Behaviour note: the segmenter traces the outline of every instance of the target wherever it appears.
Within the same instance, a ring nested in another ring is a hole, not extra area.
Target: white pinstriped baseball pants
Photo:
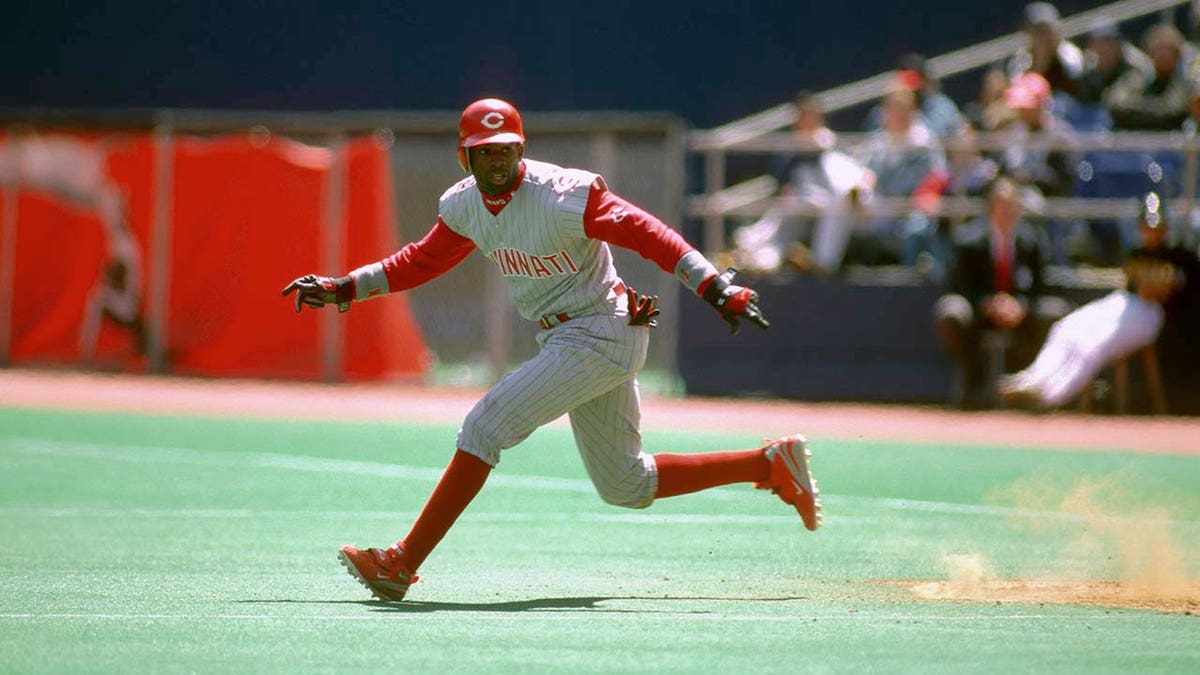
[[[506,375],[472,408],[458,434],[458,447],[495,467],[502,451],[518,444],[539,427],[568,413],[578,449],[588,474],[602,499],[613,505],[643,509],[651,504],[657,491],[657,471],[653,457],[643,452],[640,433],[640,401],[635,373],[645,364],[649,339],[649,328],[627,326],[628,317],[602,315],[576,318],[537,334],[540,352],[515,371]]]

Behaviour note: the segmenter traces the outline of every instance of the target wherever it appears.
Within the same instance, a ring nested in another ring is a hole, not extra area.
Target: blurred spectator
[[[943,148],[935,135],[918,119],[916,93],[906,88],[896,88],[885,97],[882,104],[881,129],[870,134],[855,154],[874,176],[873,198],[914,198],[919,189],[929,190],[930,181],[945,181],[946,163]],[[931,226],[929,217],[917,209],[906,216],[878,216],[871,219],[868,237],[860,241],[858,256],[867,264],[897,262],[910,265],[915,264],[916,259],[902,253],[908,249],[907,240],[921,237],[928,233]]]
[[[888,94],[883,100],[881,128],[870,134],[856,152],[876,177],[874,194],[883,197],[895,197],[910,196],[932,171],[945,169],[944,151],[939,141],[917,116],[915,93],[905,89],[897,89]]]
[[[913,196],[918,208],[929,214],[937,214],[943,196],[962,198],[983,196],[993,181],[1000,175],[999,163],[981,153],[978,142],[978,133],[971,124],[964,122],[946,145],[947,173],[944,181],[938,185],[935,172]],[[943,281],[953,253],[954,232],[961,219],[942,216],[932,221],[930,230],[923,233],[915,233],[909,240],[908,258],[915,254],[918,268],[926,279]]]
[[[1033,198],[1049,198],[1073,196],[1078,164],[1078,140],[1073,128],[1052,113],[1049,83],[1037,73],[1025,73],[1012,80],[1004,95],[1004,106],[996,109],[1000,116],[996,122],[996,132],[1003,140],[1003,149],[997,156],[1003,173],[1011,176],[1023,186],[1034,190]],[[1043,222],[1050,239],[1052,261],[1061,265],[1068,263],[1070,243],[1075,234],[1083,229],[1083,223],[1051,218]]]
[[[962,122],[962,116],[957,106],[951,98],[941,92],[940,83],[929,73],[925,57],[919,54],[911,53],[902,57],[897,64],[895,87],[913,91],[916,95],[920,121],[940,139],[948,138],[954,134]],[[871,131],[877,130],[882,127],[883,102],[869,110],[864,130]]]
[[[1075,133],[1069,125],[1051,112],[1050,85],[1046,79],[1035,73],[1025,73],[1012,80],[1003,97],[1004,107],[994,108],[993,130],[1003,137],[1005,149],[1001,154],[1002,169],[1022,184],[1036,187],[1042,196],[1053,197],[1068,196],[1073,192],[1078,141]]]
[[[796,114],[792,127],[792,136],[803,147],[797,151],[778,155],[772,159],[771,172],[778,182],[781,196],[800,193],[810,184],[820,180],[820,155],[835,146],[836,136],[826,125],[824,109],[817,95],[808,91],[802,91],[795,96],[794,103]]]
[[[1080,307],[1054,324],[1044,345],[1031,365],[999,382],[999,393],[1004,399],[1038,408],[1051,408],[1064,405],[1077,396],[1106,364],[1155,342],[1165,321],[1177,321],[1200,309],[1195,302],[1200,275],[1200,263],[1195,252],[1167,244],[1168,226],[1163,205],[1157,194],[1152,193],[1144,199],[1139,221],[1141,246],[1132,251],[1123,266],[1127,280],[1126,287]]]
[[[997,162],[980,152],[977,130],[970,124],[963,124],[947,147],[949,178],[945,194],[962,197],[974,197],[983,196],[991,182],[997,178],[1000,172],[1000,167]]]
[[[1003,95],[1008,86],[1009,80],[1003,68],[993,67],[985,71],[981,78],[977,98],[970,101],[963,107],[963,117],[977,130],[988,129],[989,123],[988,110],[998,105],[1003,105]]]
[[[1046,245],[1037,231],[1023,220],[1019,186],[1012,179],[1002,176],[992,183],[988,192],[986,216],[962,227],[955,234],[954,256],[947,280],[947,293],[936,302],[935,317],[940,338],[960,371],[960,390],[955,394],[963,408],[985,407],[992,399],[992,385],[987,379],[988,355],[984,354],[985,337],[1003,336],[1003,342],[995,343],[1004,349],[1004,356],[1023,366],[1031,361],[1049,326],[1067,313],[1069,306],[1064,299],[1044,295],[1043,273],[1047,258]]]
[[[857,261],[868,264],[915,263],[915,255],[904,255],[906,240],[929,230],[929,217],[917,211],[906,217],[885,216],[865,217],[877,197],[911,199],[922,190],[941,192],[946,180],[945,159],[939,140],[917,119],[915,91],[897,87],[883,99],[880,130],[872,132],[852,156],[831,148],[834,135],[823,126],[823,117],[798,113],[796,132],[811,150],[777,162],[776,176],[781,179],[781,208],[766,214],[761,220],[734,232],[733,263],[760,270],[770,270],[788,261],[798,268],[833,273],[843,267],[852,236],[859,230],[869,230],[856,238]],[[793,245],[804,227],[789,223],[787,212],[798,206],[814,207],[821,213],[812,225],[811,249]],[[798,104],[798,112],[807,108]]]
[[[1073,97],[1077,94],[1080,79],[1083,72],[1084,61],[1082,50],[1061,36],[1060,15],[1055,5],[1044,2],[1034,2],[1026,6],[1023,13],[1023,25],[1028,42],[1013,55],[1008,63],[1007,74],[1011,80],[1025,73],[1036,73],[1045,78],[1054,93],[1064,93]]]
[[[1100,103],[1108,90],[1117,80],[1131,70],[1150,76],[1154,66],[1146,54],[1124,39],[1115,23],[1109,20],[1105,20],[1095,27],[1089,34],[1085,55],[1085,63],[1077,97],[1080,102],[1089,104]]]
[[[810,271],[816,263],[804,242],[813,228],[813,219],[788,213],[797,206],[815,206],[824,212],[835,210],[836,195],[822,159],[835,145],[837,136],[826,126],[823,105],[813,92],[802,91],[794,99],[796,115],[792,128],[792,135],[802,148],[772,158],[770,169],[778,184],[777,196],[781,198],[780,206],[769,211],[752,224],[738,228],[732,233],[733,249],[730,254],[732,264],[742,269],[763,272],[774,272],[787,263],[803,271]]]
[[[1116,129],[1169,131],[1179,129],[1188,116],[1192,86],[1184,63],[1181,58],[1184,42],[1182,34],[1173,25],[1164,23],[1149,27],[1144,39],[1144,46],[1153,64],[1153,71],[1148,75],[1132,70],[1125,73],[1112,85],[1104,99]]]

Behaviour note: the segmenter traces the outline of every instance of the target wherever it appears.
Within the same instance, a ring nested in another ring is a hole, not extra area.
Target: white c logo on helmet
[[[502,114],[493,111],[486,114],[481,121],[482,125],[490,129],[498,129],[504,124],[504,118]]]

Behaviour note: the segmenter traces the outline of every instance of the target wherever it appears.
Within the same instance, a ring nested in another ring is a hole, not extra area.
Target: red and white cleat
[[[802,519],[806,528],[811,531],[817,530],[822,523],[821,502],[817,481],[813,477],[808,463],[812,453],[807,449],[805,437],[799,434],[784,437],[769,443],[764,449],[765,455],[771,465],[769,479],[755,484],[757,489],[768,489],[779,496],[782,501],[795,507]]]
[[[341,547],[338,555],[339,559],[348,572],[370,591],[375,598],[385,601],[402,601],[410,585],[418,581],[418,576],[407,568],[401,560],[401,551],[395,546],[384,549],[369,548],[361,550],[349,545]]]

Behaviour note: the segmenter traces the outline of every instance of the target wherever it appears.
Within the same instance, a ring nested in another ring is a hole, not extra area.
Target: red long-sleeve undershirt
[[[676,265],[683,256],[695,249],[679,233],[669,227],[658,218],[607,189],[592,185],[584,215],[584,232],[589,237],[634,251],[644,258],[653,262],[669,274],[674,274]]]
[[[388,281],[388,292],[402,291],[422,285],[451,269],[468,256],[476,247],[473,241],[451,230],[439,217],[435,225],[421,240],[407,244],[395,253],[381,261]]]
[[[680,258],[695,249],[682,236],[653,215],[606,189],[600,184],[593,184],[583,218],[585,234],[589,237],[632,250],[672,275]],[[390,292],[406,290],[423,284],[450,270],[476,249],[473,241],[451,230],[439,217],[437,223],[421,240],[407,244],[401,250],[382,260]]]

